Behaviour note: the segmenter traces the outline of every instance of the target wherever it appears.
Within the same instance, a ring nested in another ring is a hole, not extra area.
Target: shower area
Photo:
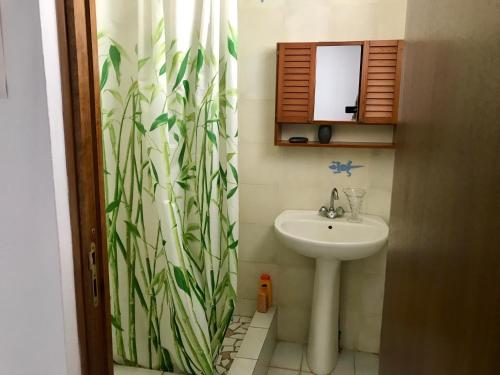
[[[238,177],[237,72],[237,2],[230,0],[139,0],[123,2],[118,0],[96,0],[99,59],[107,233],[112,320],[113,354],[116,374],[140,374],[169,372],[206,375],[227,373],[251,320],[235,315],[238,249]]]

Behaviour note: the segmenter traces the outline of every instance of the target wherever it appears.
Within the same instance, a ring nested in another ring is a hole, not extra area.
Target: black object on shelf
[[[304,137],[291,137],[290,139],[289,137],[289,142],[292,143],[306,143],[308,142],[308,138]]]
[[[332,127],[328,125],[321,125],[320,127],[319,125],[318,136],[319,142],[322,144],[329,144],[332,136]]]
[[[358,106],[346,106],[345,109],[345,113],[357,113],[358,111]]]

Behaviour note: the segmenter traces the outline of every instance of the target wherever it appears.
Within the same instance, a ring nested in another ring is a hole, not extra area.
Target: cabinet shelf
[[[395,148],[395,143],[371,142],[333,142],[326,144],[322,144],[317,141],[312,141],[305,143],[291,143],[286,140],[278,140],[276,143],[277,146],[288,147],[325,147],[348,148],[372,148],[391,149]]]

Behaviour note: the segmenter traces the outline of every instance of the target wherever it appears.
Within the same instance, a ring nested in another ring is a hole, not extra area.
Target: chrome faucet
[[[345,210],[340,206],[336,208],[335,207],[335,200],[339,200],[338,190],[335,188],[333,188],[330,198],[330,204],[329,208],[323,206],[319,209],[319,213],[320,215],[328,218],[333,219],[344,216]]]

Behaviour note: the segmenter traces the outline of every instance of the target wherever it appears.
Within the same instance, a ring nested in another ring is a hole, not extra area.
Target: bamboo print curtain
[[[192,374],[213,374],[214,362],[234,309],[237,271],[238,225],[238,197],[236,88],[237,44],[236,30],[237,2],[232,0],[97,0],[100,76],[105,173],[106,207],[112,312],[114,360],[119,363],[169,371],[182,371]]]

